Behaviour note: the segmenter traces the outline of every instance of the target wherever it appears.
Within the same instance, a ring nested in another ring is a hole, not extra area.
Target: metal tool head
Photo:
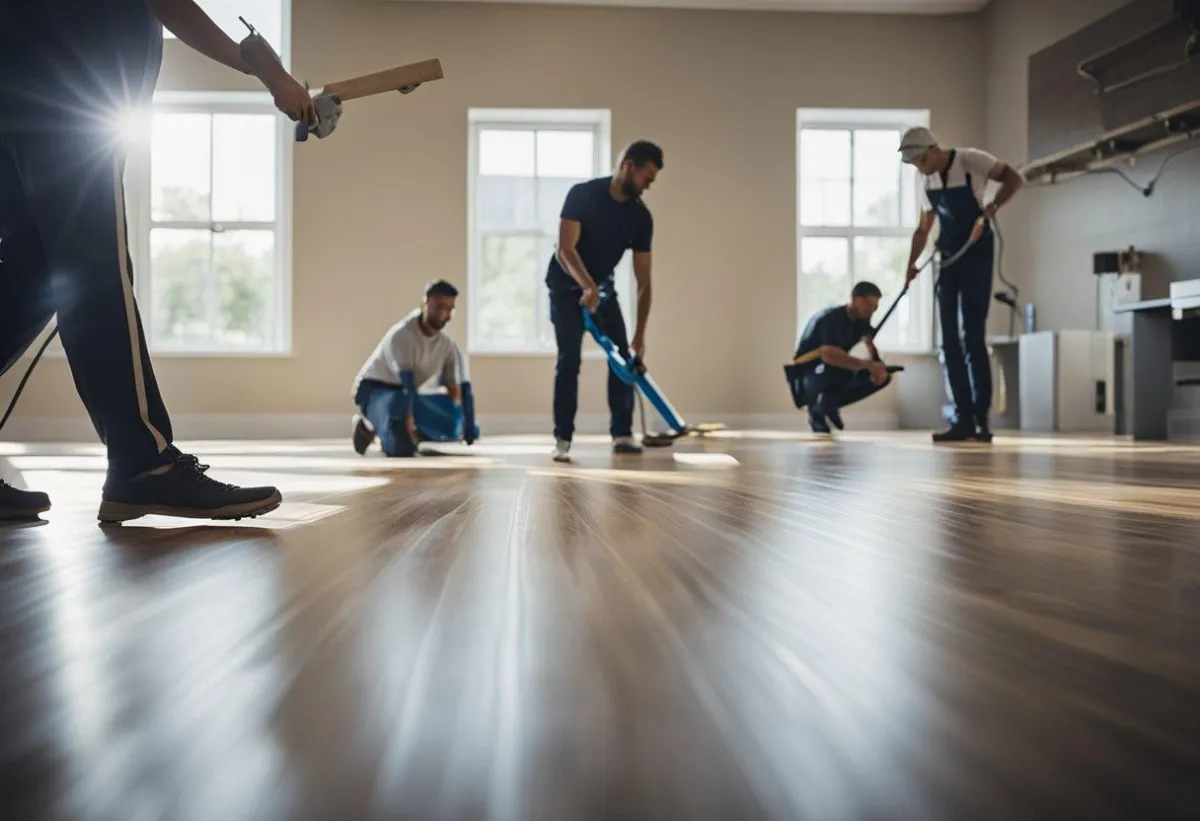
[[[310,133],[321,139],[330,135],[336,128],[342,112],[342,103],[336,94],[320,93],[313,98],[314,106],[317,116],[317,121],[313,126],[300,121],[296,125],[296,140],[302,142],[307,140]]]

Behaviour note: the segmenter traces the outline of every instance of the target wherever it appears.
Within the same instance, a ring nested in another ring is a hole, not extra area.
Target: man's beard
[[[635,185],[632,180],[626,178],[621,183],[621,188],[624,195],[631,198],[638,197],[639,193]]]

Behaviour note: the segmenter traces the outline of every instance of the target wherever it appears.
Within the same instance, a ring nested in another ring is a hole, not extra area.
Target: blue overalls
[[[994,236],[990,224],[985,225],[983,237],[958,260],[940,270],[937,282],[937,293],[945,368],[956,410],[955,425],[970,426],[986,423],[992,397],[992,379],[986,340],[986,327],[991,298],[994,257]],[[936,248],[942,258],[948,259],[965,246],[976,222],[984,214],[973,191],[971,174],[967,173],[964,186],[946,187],[947,172],[942,172],[943,188],[925,191],[939,219],[940,232]],[[948,170],[956,157],[952,150]]]

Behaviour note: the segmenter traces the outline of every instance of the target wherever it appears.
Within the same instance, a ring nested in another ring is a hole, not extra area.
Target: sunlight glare
[[[114,123],[115,134],[120,143],[127,152],[135,152],[143,149],[150,144],[152,128],[152,117],[149,109],[134,109],[130,108],[119,112]]]

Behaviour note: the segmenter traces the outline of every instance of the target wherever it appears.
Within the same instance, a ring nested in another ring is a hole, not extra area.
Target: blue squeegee
[[[668,401],[651,377],[643,364],[636,358],[626,359],[612,340],[598,326],[592,313],[585,308],[581,308],[584,326],[605,353],[611,370],[626,384],[634,386],[657,410],[668,427],[668,433],[649,434],[645,431],[644,412],[642,417],[643,443],[649,446],[664,446],[686,435],[707,433],[723,429],[723,424],[708,424],[697,426],[688,426],[680,415]]]

